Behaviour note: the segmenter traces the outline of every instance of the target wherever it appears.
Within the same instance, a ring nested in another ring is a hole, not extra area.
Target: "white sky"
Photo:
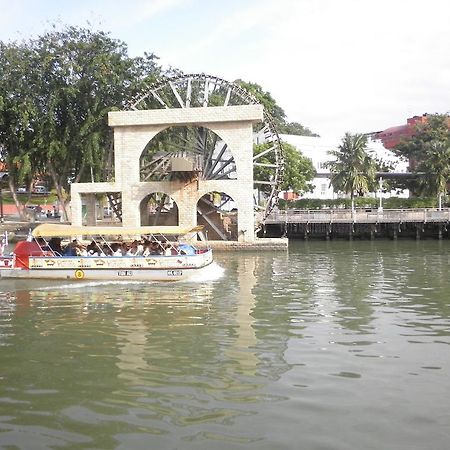
[[[170,65],[189,73],[206,73],[232,81],[237,78],[258,83],[273,96],[286,113],[289,121],[297,121],[323,136],[341,137],[346,132],[370,132],[405,123],[408,117],[425,113],[444,113],[450,111],[450,0],[180,0],[129,0],[125,1],[97,0],[58,1],[52,0],[0,0],[0,40],[7,41],[35,36],[50,28],[51,23],[88,26],[110,32],[111,36],[127,43],[132,56],[142,55],[144,51],[155,53],[165,67]]]

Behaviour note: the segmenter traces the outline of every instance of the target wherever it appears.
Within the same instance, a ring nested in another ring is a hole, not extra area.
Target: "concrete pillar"
[[[420,240],[421,236],[421,231],[420,226],[418,223],[416,226],[416,240]]]
[[[73,190],[72,189],[71,196],[71,200],[70,204],[71,208],[70,211],[70,215],[71,223],[75,226],[81,226],[82,224],[82,206],[81,195]]]
[[[95,194],[87,194],[86,196],[85,194],[86,214],[86,225],[89,226],[95,226],[96,224],[96,199]]]

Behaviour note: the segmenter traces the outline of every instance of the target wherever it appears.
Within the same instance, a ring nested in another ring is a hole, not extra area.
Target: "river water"
[[[450,241],[426,241],[322,242],[291,242],[289,252],[216,253],[216,264],[207,276],[195,283],[154,284],[62,283],[0,280],[0,449],[253,449],[338,450],[343,449],[448,450],[450,443],[450,279]]]

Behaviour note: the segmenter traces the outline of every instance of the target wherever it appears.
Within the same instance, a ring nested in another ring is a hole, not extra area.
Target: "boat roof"
[[[40,224],[32,232],[32,237],[61,237],[84,236],[126,236],[149,235],[182,235],[197,232],[203,229],[203,226],[198,226],[191,228],[187,228],[176,226],[152,226],[130,227],[115,227],[81,226],[77,226],[57,224]]]

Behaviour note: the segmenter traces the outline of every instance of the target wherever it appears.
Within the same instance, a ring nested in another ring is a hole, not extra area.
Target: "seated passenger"
[[[154,241],[150,243],[150,251],[152,255],[160,255],[164,253],[164,249],[161,247],[160,243]]]
[[[58,237],[54,237],[49,240],[48,245],[55,255],[60,256],[63,254],[63,250],[61,245],[62,239]]]
[[[121,247],[122,254],[123,256],[127,255],[130,248],[130,245],[128,243],[124,242],[122,242]]]
[[[135,256],[137,255],[138,247],[138,241],[134,240],[129,249],[127,250],[126,254],[129,256]]]
[[[151,249],[151,243],[147,243],[144,247],[144,249],[142,255],[142,256],[147,257],[151,255],[152,254]]]
[[[136,255],[137,256],[142,256],[142,255],[144,251],[144,244],[143,246],[142,242],[138,242],[137,246]]]
[[[112,255],[112,251],[110,247],[106,244],[105,243],[102,247],[100,254],[100,256],[110,256]]]
[[[98,244],[94,241],[93,241],[87,246],[86,250],[88,255],[91,256],[98,256],[101,254],[101,250],[98,246]]]
[[[72,240],[65,248],[63,253],[65,257],[66,256],[77,256],[78,253],[77,248],[77,242],[76,240]]]
[[[112,256],[122,256],[122,249],[120,244],[118,243],[113,243],[112,245],[111,243]]]

